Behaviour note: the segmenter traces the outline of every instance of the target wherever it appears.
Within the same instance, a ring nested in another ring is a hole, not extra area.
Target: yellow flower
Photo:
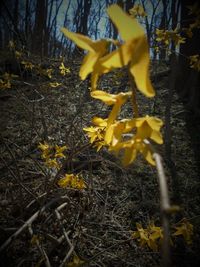
[[[85,183],[83,179],[78,177],[78,175],[74,176],[71,180],[70,187],[73,188],[78,189],[82,189],[86,188],[86,187]]]
[[[47,76],[50,80],[52,77],[52,75],[53,69],[50,68],[50,69],[45,70],[44,72],[45,76]]]
[[[144,29],[140,26],[136,20],[132,18],[127,14],[118,6],[115,4],[110,6],[107,10],[109,16],[117,28],[121,36],[125,43],[121,45],[118,49],[107,55],[99,59],[95,65],[91,80],[92,82],[92,89],[96,90],[98,80],[99,76],[110,71],[115,68],[119,68],[128,65],[130,73],[132,74],[135,80],[137,87],[142,93],[148,97],[154,97],[155,93],[150,81],[149,76],[149,60],[150,62],[148,47],[147,39],[145,35]]]
[[[134,231],[132,235],[133,239],[138,239],[139,243],[140,241],[140,246],[143,247],[144,247],[148,240],[148,234],[146,230],[147,229],[143,229],[142,225],[138,223],[136,223],[137,231]]]
[[[65,174],[65,176],[58,181],[58,185],[63,188],[69,186],[71,182],[71,178],[72,179],[74,175],[72,174]]]
[[[65,36],[72,40],[79,47],[83,49],[88,51],[88,53],[84,58],[79,74],[81,79],[84,80],[93,70],[95,64],[100,57],[107,53],[107,47],[110,42],[105,40],[94,41],[87,37],[81,34],[71,32],[65,28],[61,28],[61,30]]]
[[[64,158],[65,158],[65,155],[63,153],[67,148],[67,146],[62,146],[54,145],[56,146],[51,146],[45,142],[43,143],[39,143],[38,147],[42,152],[42,153],[41,157],[45,160],[45,164],[50,168],[60,168],[60,164],[57,159]]]
[[[107,126],[107,119],[103,119],[99,117],[93,117],[92,121],[94,125],[98,126],[103,128]]]
[[[65,158],[65,155],[63,153],[67,148],[67,146],[61,146],[55,145],[55,158]]]
[[[83,265],[84,263],[85,262],[78,257],[79,256],[74,256],[72,262],[70,262],[65,266],[68,267],[79,267]]]
[[[58,181],[58,185],[63,188],[68,187],[74,188],[77,189],[82,189],[86,188],[86,185],[82,177],[81,179],[78,175],[70,174],[65,174],[65,176]]]
[[[62,83],[52,82],[50,82],[49,85],[54,88],[58,87],[58,86],[62,85]]]
[[[175,231],[177,232],[173,233],[173,236],[181,236],[179,235],[183,236],[183,237],[187,244],[191,244],[192,242],[193,229],[193,225],[192,224],[188,222],[186,218],[185,218],[181,220],[179,224],[177,224],[177,226],[173,227],[177,230]]]
[[[144,139],[148,139],[149,138],[159,144],[162,144],[163,142],[162,136],[160,132],[160,129],[163,125],[163,121],[155,117],[151,117],[147,116],[143,118],[139,118],[135,119],[135,124],[137,128],[136,138]]]
[[[116,122],[111,124],[109,128],[107,129],[104,140],[105,140],[106,143],[112,146],[114,146],[121,141],[122,137],[123,137],[122,135],[131,131],[135,125],[135,120],[133,119],[131,120],[127,119],[123,119],[125,120],[116,121]]]
[[[22,61],[21,64],[24,65],[24,66],[26,70],[31,69],[32,70],[34,66],[31,62],[26,61]]]
[[[91,91],[91,96],[94,98],[101,100],[106,104],[109,105],[113,105],[113,108],[108,118],[107,123],[107,128],[109,127],[111,123],[113,123],[117,116],[122,106],[132,94],[132,92],[122,93],[116,94],[118,95],[108,93],[101,90],[96,90],[92,92]]]
[[[186,38],[180,36],[179,32],[178,34],[178,29],[175,29],[173,32],[173,30],[169,32],[169,36],[174,43],[176,47],[177,46],[181,44],[181,43],[185,43]]]
[[[20,77],[18,75],[12,74],[6,72],[1,76],[5,79],[3,80],[9,80],[9,81],[13,79],[14,78]]]
[[[0,89],[10,89],[11,87],[11,85],[10,80],[5,81],[1,79],[0,80]]]
[[[160,132],[160,129],[163,124],[161,120],[157,118],[147,116],[143,118],[138,118],[130,120],[122,120],[111,125],[109,129],[106,131],[105,140],[110,145],[109,150],[114,151],[117,155],[121,150],[123,151],[122,156],[122,162],[125,167],[130,164],[136,159],[137,153],[141,153],[144,157],[151,165],[155,165],[155,162],[153,158],[152,151],[149,144],[145,143],[145,139],[151,139],[157,143],[162,145],[163,141],[162,136]],[[127,140],[127,138],[123,142],[123,135],[126,133],[131,133],[132,130],[132,137]],[[136,127],[136,133],[133,132]]]
[[[83,128],[83,130],[87,132],[88,137],[90,138],[90,142],[91,144],[95,142],[96,141],[101,141],[103,139],[102,130],[103,130],[102,127],[92,126],[88,127]]]
[[[59,169],[60,168],[60,164],[58,163],[56,159],[51,159],[47,158],[45,162],[45,164],[48,166],[46,167],[53,168]]]
[[[137,153],[141,153],[146,160],[152,165],[155,166],[155,161],[154,161],[152,152],[149,145],[145,143],[144,142],[142,139],[138,138],[133,138],[130,140],[119,143],[115,146],[111,147],[113,146],[110,147],[111,152],[113,150],[114,152],[119,153],[119,149],[123,151],[122,158],[122,164],[125,166],[127,166],[132,163],[135,159],[137,155]]]
[[[137,4],[135,4],[134,7],[129,10],[130,15],[134,17],[138,16],[145,17],[147,16],[147,14],[144,10],[144,9],[141,5]]]
[[[60,71],[60,72],[64,77],[66,74],[71,72],[69,68],[65,67],[63,61],[59,67]]]
[[[156,36],[157,34],[156,41],[158,42],[162,42],[165,46],[169,46],[170,42],[172,42],[173,41],[176,47],[177,46],[181,44],[181,43],[185,43],[185,40],[186,38],[181,37],[179,33],[179,31],[177,28],[174,30],[168,31],[157,29],[156,30]]]
[[[153,250],[154,251],[158,251],[158,244],[159,246],[163,238],[163,231],[161,227],[155,226],[155,225],[152,221],[146,229],[142,227],[142,225],[138,223],[136,223],[137,231],[135,231],[132,233],[132,237],[133,239],[137,239],[139,242],[141,247],[143,247],[147,246]]]
[[[90,138],[90,143],[95,145],[93,146],[96,147],[97,147],[97,152],[104,146],[106,145],[105,140],[104,142],[105,130],[107,126],[107,119],[103,119],[98,117],[94,117],[92,120],[92,121],[95,126],[93,126],[87,127],[82,129],[87,132],[88,137]]]

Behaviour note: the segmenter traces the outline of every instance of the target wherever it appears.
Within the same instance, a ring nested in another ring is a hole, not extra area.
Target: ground
[[[21,77],[14,79],[12,89],[0,90],[0,104],[1,108],[0,125],[1,129],[0,162],[0,245],[6,245],[1,254],[1,266],[139,266],[159,266],[161,258],[160,252],[140,247],[138,242],[132,238],[131,232],[136,230],[136,222],[141,223],[145,228],[152,219],[156,225],[161,226],[160,203],[159,189],[157,180],[156,169],[150,166],[140,157],[128,168],[122,167],[119,159],[112,155],[104,148],[98,152],[91,146],[82,128],[90,125],[91,118],[98,115],[105,117],[108,109],[98,101],[90,98],[89,93],[89,80],[81,81],[78,76],[80,60],[69,60],[64,64],[70,68],[70,72],[64,76],[60,76],[58,68],[60,63],[56,61],[48,61],[46,65],[55,68],[51,80],[47,77],[40,77],[33,73],[20,73]],[[185,217],[194,227],[193,242],[189,246],[181,238],[171,246],[172,260],[172,266],[199,266],[200,261],[199,252],[199,226],[200,218],[199,193],[200,185],[199,168],[200,164],[198,152],[200,147],[199,131],[200,127],[197,119],[186,109],[175,91],[172,98],[171,117],[171,158],[172,166],[167,163],[165,145],[157,147],[163,158],[172,203],[180,206],[181,210],[170,217],[170,222],[172,226]],[[165,64],[157,63],[152,66],[152,74],[156,77],[153,81],[157,93],[155,99],[148,99],[137,93],[140,114],[157,116],[165,121],[165,112],[169,88],[168,82],[169,76],[168,72],[158,79],[155,74],[168,68]],[[53,144],[63,145],[67,144],[69,148],[66,153],[67,159],[63,161],[63,166],[60,172],[48,169],[45,165],[37,145],[44,140]],[[104,76],[101,83],[102,88],[113,93],[128,89],[127,76],[114,73]],[[56,183],[64,173],[80,173],[85,181],[87,188],[82,190],[67,188],[60,188]],[[131,116],[131,107],[127,106],[122,112],[121,117]],[[52,80],[63,84],[55,88],[48,86]],[[85,263],[72,263],[75,255]],[[13,239],[5,243],[16,231],[19,231]]]

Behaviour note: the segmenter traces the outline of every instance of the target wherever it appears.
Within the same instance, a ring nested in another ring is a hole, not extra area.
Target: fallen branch
[[[61,196],[53,199],[45,205],[39,210],[30,217],[17,231],[6,240],[0,248],[0,253],[9,246],[11,242],[15,239],[27,228],[41,215],[44,211],[55,203],[62,200],[63,201],[69,200],[70,199],[66,196]]]

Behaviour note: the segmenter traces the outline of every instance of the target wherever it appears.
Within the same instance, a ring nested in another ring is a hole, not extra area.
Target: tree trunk
[[[33,32],[32,45],[32,52],[36,54],[42,56],[40,57],[44,56],[45,53],[44,48],[46,27],[47,13],[47,1],[45,0],[37,0],[35,16],[35,23]]]
[[[182,44],[180,49],[179,64],[179,71],[180,69],[179,76],[177,82],[177,90],[180,95],[187,106],[187,108],[191,110],[195,115],[200,115],[200,92],[199,88],[200,82],[200,72],[191,68],[189,64],[189,56],[196,55],[200,55],[200,29],[194,29],[192,38],[187,38],[186,43]],[[187,28],[189,23],[194,21],[194,15],[188,15],[188,10],[187,6],[192,5],[197,1],[185,0],[181,2],[181,28]]]

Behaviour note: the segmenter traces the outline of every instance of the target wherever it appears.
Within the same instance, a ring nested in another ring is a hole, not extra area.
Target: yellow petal
[[[112,52],[100,59],[98,63],[95,66],[94,71],[96,71],[101,74],[106,73],[110,71],[115,68],[119,68],[125,66],[129,63],[132,58],[133,54],[133,50],[136,45],[137,42],[135,41],[127,41],[127,42],[119,47],[120,48]]]
[[[141,38],[137,45],[137,48],[135,48],[130,67],[130,71],[134,77],[137,87],[142,93],[148,97],[152,97],[156,94],[152,86],[149,76],[149,60],[150,62],[149,56],[148,45],[146,37],[144,36],[145,37]]]
[[[150,138],[154,141],[159,144],[163,144],[163,139],[161,133],[157,131],[152,131],[151,136],[150,134]]]
[[[122,160],[122,164],[125,166],[126,166],[132,163],[135,159],[137,154],[137,150],[132,146],[130,147],[125,149],[124,155]]]
[[[98,55],[97,54],[93,52],[89,52],[84,58],[79,72],[79,75],[82,80],[85,80],[89,73],[91,73],[93,70],[94,65],[96,62],[98,58]]]
[[[67,29],[63,27],[62,26],[61,31],[65,36],[72,40],[72,41],[77,44],[76,45],[85,50],[92,51],[94,52],[93,45],[93,41],[88,37],[78,33],[75,33],[71,32]]]
[[[98,60],[94,66],[94,68],[91,79],[91,86],[93,91],[97,89],[97,82],[99,78],[101,75],[109,72],[115,68],[119,68],[125,66],[131,61],[133,52],[133,48],[135,44],[134,40],[133,42],[131,41],[132,42],[127,42],[127,43],[120,46],[119,49],[116,50],[112,52]]]
[[[158,131],[160,130],[161,126],[163,126],[163,124],[162,120],[159,119],[155,117],[150,117],[146,116],[145,118],[148,123],[153,130]]]
[[[108,127],[114,122],[117,117],[119,112],[120,112],[121,106],[123,103],[118,102],[118,103],[113,106],[112,110],[109,115],[107,123],[107,127]]]
[[[151,165],[155,166],[156,165],[152,155],[152,152],[151,151],[147,145],[145,145],[144,149],[141,151],[144,157]]]
[[[107,92],[100,90],[94,90],[96,91],[92,91],[91,94],[92,97],[103,101],[104,103],[108,105],[112,105],[116,103],[116,95],[107,93]]]
[[[103,119],[99,117],[93,117],[92,121],[94,125],[95,124],[96,126],[105,127],[107,126],[107,119]]]
[[[137,21],[137,20],[132,18],[127,14],[116,4],[112,5],[107,9],[107,12],[110,18],[117,28],[122,38],[122,39],[126,41],[131,39],[140,37],[144,35],[144,30]]]
[[[107,47],[109,42],[106,40],[102,40],[94,42],[91,45],[92,48],[93,46],[94,51],[89,52],[84,58],[83,63],[82,61],[82,66],[81,66],[79,74],[81,79],[83,80],[87,77],[89,73],[93,72],[94,66],[97,62],[99,58],[103,56],[107,51]]]
[[[114,125],[110,125],[112,126],[108,127],[108,130],[107,128],[106,133],[104,139],[106,143],[106,144],[110,144],[112,140],[114,129]]]

